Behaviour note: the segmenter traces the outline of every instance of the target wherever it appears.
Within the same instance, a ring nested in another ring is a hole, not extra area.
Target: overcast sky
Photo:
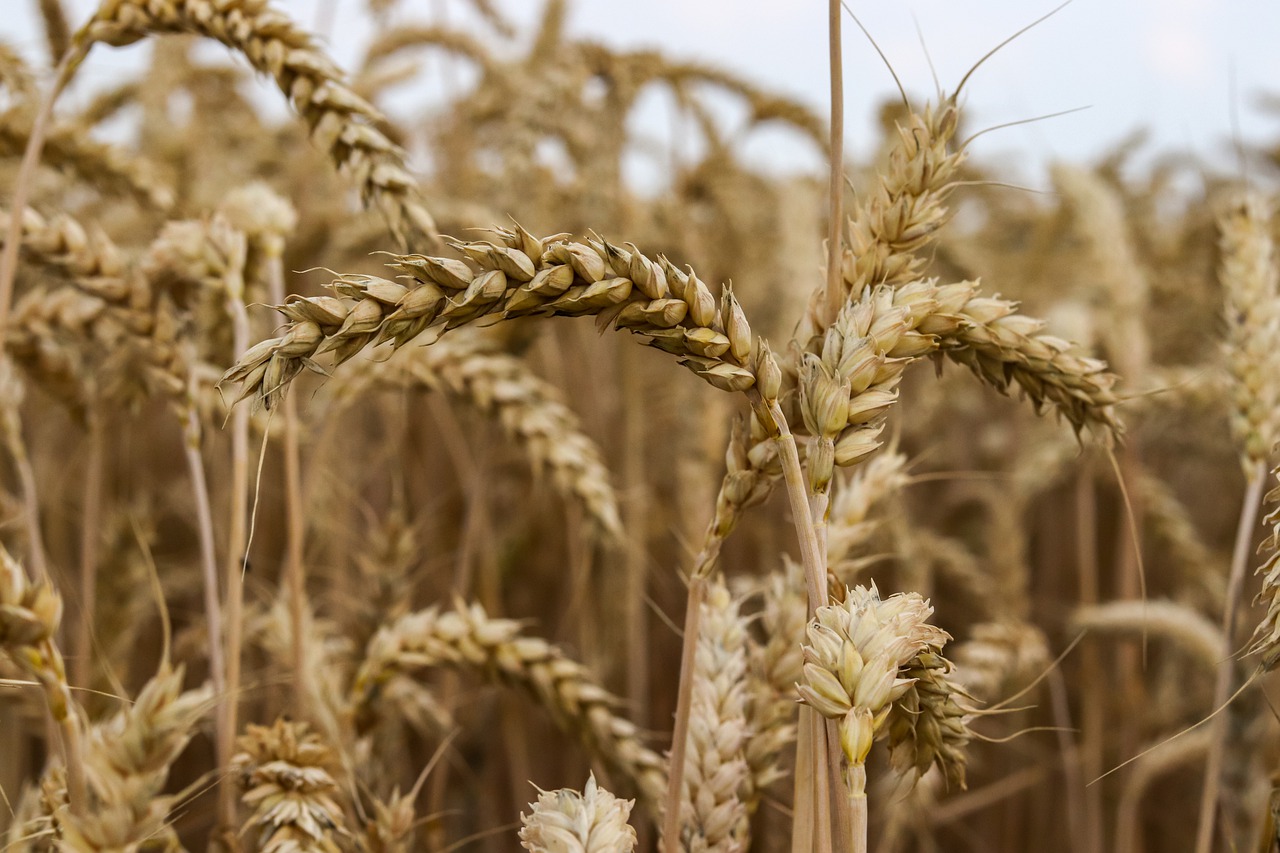
[[[1052,158],[1082,160],[1094,157],[1139,126],[1151,129],[1150,150],[1190,152],[1228,166],[1234,104],[1244,140],[1280,139],[1280,116],[1259,106],[1262,95],[1280,91],[1280,2],[1258,0],[1078,0],[998,53],[969,82],[966,102],[972,127],[980,127],[1088,105],[1083,112],[986,136],[977,144],[976,157],[1010,163],[1022,178],[1035,182]],[[827,112],[826,3],[821,0],[577,0],[571,14],[570,29],[622,46],[658,46],[674,57],[689,57],[730,68],[761,84],[806,101]],[[1055,4],[1017,0],[850,0],[850,5],[877,40],[913,97],[928,97],[934,90],[921,36],[944,87],[953,87],[971,64],[1003,39],[1053,8]],[[845,25],[846,136],[853,152],[869,149],[876,105],[893,92],[892,80],[869,43],[847,17]],[[333,54],[350,68],[370,33],[362,0],[277,0],[280,7],[308,27],[322,27]],[[812,150],[783,134],[765,134],[751,144],[753,157],[776,166],[817,167]],[[0,0],[15,11],[0,23],[5,39],[39,58],[42,43],[33,12],[35,0]],[[402,0],[400,18],[426,20],[441,12],[458,25],[471,25],[463,0]],[[86,72],[100,80],[139,67],[141,51],[100,49]],[[493,0],[509,16],[526,25],[537,19],[542,0]],[[70,0],[79,23],[94,6],[93,0]]]

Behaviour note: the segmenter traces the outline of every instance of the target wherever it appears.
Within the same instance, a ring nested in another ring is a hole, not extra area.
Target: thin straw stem
[[[1222,627],[1223,641],[1223,658],[1218,668],[1212,708],[1219,708],[1229,699],[1235,668],[1234,629],[1245,579],[1245,569],[1253,550],[1255,529],[1267,473],[1266,462],[1256,462],[1248,472],[1249,477],[1240,513],[1227,589],[1225,595]],[[1212,721],[1213,734],[1207,760],[1201,801],[1195,853],[1209,853],[1212,848],[1227,730],[1225,716]]]

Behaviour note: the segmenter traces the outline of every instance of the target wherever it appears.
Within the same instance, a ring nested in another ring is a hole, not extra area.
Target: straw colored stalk
[[[580,504],[601,534],[615,542],[622,533],[617,496],[597,444],[583,432],[576,414],[566,405],[558,388],[533,374],[523,360],[499,351],[476,335],[458,334],[429,347],[413,347],[384,362],[362,360],[352,363],[351,369],[339,376],[335,394],[346,403],[356,403],[366,387],[382,390],[417,388],[443,393],[498,421],[506,434],[523,448],[535,471],[550,473],[554,486],[567,500]]]
[[[749,767],[744,756],[748,736],[746,708],[746,621],[722,580],[711,583],[704,603],[693,674],[689,740],[680,805],[680,849],[692,853],[730,853],[747,849],[749,826],[745,797],[750,785]]]
[[[184,749],[212,705],[212,692],[209,686],[183,692],[183,670],[165,665],[148,681],[132,704],[90,730],[85,746],[85,758],[91,803],[88,814],[71,816],[59,822],[65,848],[90,853],[97,851],[136,851],[149,844],[178,845],[177,835],[170,824],[170,810],[184,795],[163,793],[171,766]]]
[[[381,690],[391,679],[442,666],[474,670],[489,679],[520,688],[533,697],[562,728],[578,736],[592,752],[626,776],[643,799],[654,806],[662,799],[666,781],[662,758],[642,744],[635,726],[615,712],[619,701],[594,681],[582,665],[569,659],[542,639],[523,635],[517,621],[489,617],[479,605],[459,605],[451,610],[426,609],[406,616],[381,629],[370,642],[352,688],[352,699],[358,725],[368,729],[377,719]]]
[[[522,827],[519,834],[521,846],[533,853],[632,853],[637,843],[636,830],[627,822],[635,801],[622,800],[598,786],[592,773],[581,793],[570,789],[541,791],[529,814],[521,814]]]
[[[72,813],[78,817],[86,816],[88,808],[85,763],[78,708],[71,696],[62,655],[55,641],[62,612],[62,599],[46,581],[31,583],[18,563],[0,546],[0,650],[22,670],[39,684],[44,694],[50,715],[62,734],[63,756],[66,768],[68,797]]]
[[[246,235],[245,276],[227,278],[226,305],[232,321],[234,352],[241,352],[249,346],[250,329],[244,293],[247,277],[265,291],[270,291],[270,282],[280,278],[285,239],[295,226],[297,216],[291,204],[260,182],[230,192],[218,208],[231,227]],[[219,766],[229,766],[237,724],[238,700],[240,688],[243,615],[243,579],[247,545],[249,482],[248,411],[239,407],[231,415],[231,451],[230,516],[228,525],[225,587],[226,609],[226,698],[219,708],[218,724]],[[232,785],[222,784],[219,790],[219,806],[222,829],[227,832],[236,825],[236,796]],[[293,636],[302,636],[300,625],[294,625]]]
[[[1226,304],[1227,333],[1226,356],[1235,389],[1232,423],[1240,448],[1247,484],[1242,503],[1224,605],[1221,652],[1213,704],[1215,710],[1228,700],[1234,675],[1235,626],[1265,480],[1267,456],[1280,437],[1280,337],[1280,279],[1270,227],[1271,209],[1261,197],[1247,192],[1235,199],[1220,220],[1221,277]],[[1215,737],[1207,760],[1196,848],[1197,853],[1207,853],[1212,846],[1227,733],[1225,718],[1212,721]]]
[[[647,343],[675,355],[680,362],[719,389],[742,392],[754,386],[751,331],[740,306],[726,286],[719,305],[709,289],[694,273],[684,273],[665,260],[651,261],[633,247],[628,250],[600,240],[570,241],[562,234],[539,240],[518,227],[494,230],[498,242],[453,243],[467,258],[466,262],[418,255],[396,256],[390,266],[408,279],[408,285],[370,276],[345,276],[332,283],[334,291],[355,304],[331,297],[292,297],[281,309],[292,321],[282,336],[256,344],[223,378],[241,384],[241,399],[252,396],[271,407],[281,398],[291,380],[318,355],[333,351],[339,364],[367,347],[389,342],[396,350],[430,329],[438,335],[489,316],[504,319],[541,314],[599,317],[600,325],[633,331]]]
[[[343,810],[336,800],[338,786],[330,771],[335,760],[329,747],[303,723],[279,719],[271,726],[250,725],[238,741],[241,752],[234,757],[233,765],[244,793],[242,800],[252,811],[243,831],[253,833],[260,853],[336,853],[343,849],[348,835]]]
[[[364,202],[378,206],[398,239],[408,246],[435,248],[438,244],[435,224],[424,203],[417,184],[405,167],[401,151],[377,128],[382,116],[343,82],[342,73],[311,36],[264,0],[104,0],[97,13],[76,35],[76,48],[84,54],[97,42],[121,47],[159,33],[192,33],[217,40],[244,57],[260,73],[270,76],[308,125],[314,142],[327,151],[337,167],[349,172],[359,186]]]

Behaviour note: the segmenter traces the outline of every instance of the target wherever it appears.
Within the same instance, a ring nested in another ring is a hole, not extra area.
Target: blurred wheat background
[[[975,113],[1001,78],[965,75],[1007,32],[971,49],[958,76],[888,96],[871,128],[852,120],[834,220],[826,171],[832,136],[824,91],[798,98],[677,48],[626,48],[568,27],[566,1],[349,2],[321,40],[309,20],[263,0],[104,0],[101,5],[13,0],[38,15],[43,41],[0,49],[0,833],[6,850],[600,851],[1278,850],[1280,740],[1269,672],[1280,657],[1276,444],[1280,437],[1280,280],[1273,242],[1277,147],[1223,132],[1219,153],[1170,151],[1118,134],[1103,154],[1017,175]],[[844,50],[875,56],[846,16]],[[1014,41],[1053,40],[1054,18]]]

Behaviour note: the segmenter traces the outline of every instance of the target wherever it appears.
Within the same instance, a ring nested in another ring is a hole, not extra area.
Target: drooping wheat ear
[[[747,796],[748,809],[754,812],[768,787],[787,776],[779,761],[782,752],[796,740],[797,712],[795,685],[803,678],[803,657],[801,647],[807,622],[807,602],[802,567],[785,557],[783,569],[770,574],[763,584],[763,605],[759,621],[763,643],[749,638],[746,713],[748,736],[744,755],[751,773],[751,783]]]
[[[582,431],[577,417],[563,401],[560,389],[534,375],[524,361],[500,351],[479,336],[460,333],[433,346],[412,348],[383,363],[360,359],[340,379],[335,395],[355,403],[365,387],[397,390],[416,387],[443,393],[499,421],[505,432],[525,449],[536,472],[549,472],[556,487],[567,499],[580,504],[603,535],[617,542],[622,532],[617,497],[597,444]]]
[[[838,724],[840,746],[845,759],[845,783],[854,818],[854,850],[866,850],[866,761],[874,740],[891,733],[890,718],[897,720],[905,713],[939,726],[928,738],[929,746],[935,747],[925,764],[942,759],[942,731],[949,730],[955,718],[946,700],[952,695],[945,681],[937,681],[938,671],[949,665],[926,655],[938,656],[949,635],[926,622],[933,610],[929,603],[916,593],[896,594],[882,600],[875,585],[846,589],[843,602],[819,607],[807,628],[808,644],[804,646],[804,682],[797,685],[801,701]],[[921,677],[935,679],[927,699],[919,691],[914,705],[895,715],[895,706]],[[913,759],[929,750],[923,745],[907,754]],[[948,751],[946,760],[953,768],[956,760]]]
[[[931,650],[920,653],[902,669],[901,677],[914,680],[894,704],[888,721],[890,761],[894,769],[912,786],[935,764],[943,774],[949,787],[965,789],[966,749],[972,735],[966,724],[973,711],[960,703],[967,696],[954,677],[952,664],[936,651]]]
[[[254,345],[223,378],[242,385],[241,399],[252,395],[271,407],[281,398],[289,383],[317,355],[334,350],[339,364],[366,348],[389,341],[397,349],[430,329],[442,333],[491,315],[506,318],[543,314],[598,316],[601,324],[635,332],[648,344],[678,356],[680,362],[719,389],[744,392],[755,384],[750,326],[729,287],[724,288],[719,307],[709,288],[692,273],[682,272],[664,259],[653,262],[629,244],[628,250],[600,240],[570,241],[562,234],[539,240],[517,226],[515,230],[496,229],[497,243],[454,243],[469,262],[414,255],[398,256],[388,265],[408,278],[408,285],[369,276],[345,276],[332,283],[336,293],[356,301],[353,305],[331,297],[292,297],[280,310],[293,321],[283,335]]]
[[[315,143],[324,148],[339,168],[349,171],[360,187],[364,202],[377,205],[399,240],[411,247],[434,248],[439,245],[435,225],[413,177],[406,170],[401,151],[376,127],[382,116],[343,82],[342,73],[318,45],[312,36],[263,0],[104,0],[95,16],[75,36],[82,50],[97,42],[120,46],[131,44],[155,33],[193,33],[216,40],[244,56],[258,72],[271,76],[309,126]]]
[[[1252,636],[1250,653],[1261,656],[1264,668],[1271,671],[1280,659],[1280,485],[1276,485],[1266,496],[1267,501],[1274,505],[1264,521],[1272,526],[1272,531],[1259,548],[1270,553],[1256,572],[1264,575],[1261,589],[1255,603],[1266,605],[1267,612]],[[1273,476],[1280,482],[1280,464],[1272,470]]]
[[[748,810],[744,800],[751,781],[744,750],[748,735],[745,707],[747,661],[745,651],[747,627],[736,602],[721,579],[712,583],[703,602],[693,675],[689,737],[680,803],[681,845],[684,850],[723,853],[745,850],[749,833]]]
[[[1223,640],[1221,628],[1198,611],[1176,602],[1156,599],[1143,602],[1135,600],[1116,601],[1078,608],[1073,615],[1072,624],[1075,628],[1099,632],[1135,635],[1141,633],[1163,637],[1180,647],[1209,670],[1216,670],[1222,661]]]
[[[260,853],[338,853],[342,848],[340,840],[347,838],[344,813],[335,798],[339,787],[330,772],[334,760],[329,747],[303,723],[279,719],[270,727],[248,724],[246,734],[237,739],[241,751],[232,761],[245,794],[241,800],[254,811],[245,824],[245,832],[253,830]]]
[[[33,584],[27,578],[22,567],[0,546],[0,651],[40,685],[53,720],[60,728],[67,771],[67,787],[72,813],[82,817],[87,809],[84,756],[82,745],[80,716],[70,692],[63,657],[55,641],[62,611],[62,600],[46,580]]]
[[[1226,360],[1235,383],[1232,424],[1241,448],[1242,462],[1247,473],[1266,462],[1270,452],[1280,438],[1280,359],[1280,278],[1270,226],[1272,211],[1267,201],[1255,193],[1244,193],[1233,199],[1229,208],[1219,221],[1221,258],[1220,277],[1224,291],[1227,329]]]
[[[22,218],[22,250],[27,261],[63,270],[72,278],[118,277],[126,270],[125,256],[100,229],[89,230],[67,215],[59,214],[48,220],[28,207]],[[9,225],[9,211],[0,209],[0,230],[7,232]]]
[[[637,842],[636,830],[627,822],[635,801],[622,800],[598,786],[592,773],[581,794],[571,789],[541,791],[537,802],[530,804],[531,814],[521,814],[522,827],[519,834],[521,846],[533,853],[631,853]]]
[[[523,636],[518,621],[489,617],[479,605],[459,605],[445,612],[432,608],[407,615],[379,631],[369,645],[352,687],[352,698],[358,725],[368,728],[377,718],[381,688],[392,678],[439,666],[474,669],[488,678],[523,689],[534,697],[562,728],[577,735],[591,751],[627,776],[635,789],[648,803],[658,803],[664,794],[665,774],[661,757],[642,744],[635,726],[615,712],[619,700],[596,683],[584,666],[568,658],[541,638]]]
[[[91,138],[86,128],[75,123],[65,122],[51,126],[44,143],[42,163],[72,174],[85,185],[111,193],[130,195],[151,209],[167,211],[175,202],[173,190],[160,179],[155,165],[116,145]],[[0,115],[0,157],[22,157],[33,128],[34,110],[31,104],[24,104],[12,108]]]
[[[954,362],[967,366],[983,381],[1005,394],[1014,384],[1040,412],[1047,402],[1078,431],[1086,427],[1092,427],[1105,439],[1122,431],[1113,407],[1119,402],[1113,388],[1117,380],[1104,361],[1076,354],[1071,343],[1045,332],[1045,322],[1017,312],[1017,303],[993,297],[982,297],[944,288],[938,299],[943,311],[960,316],[963,321],[940,333],[939,350]]]
[[[971,628],[969,638],[955,645],[952,656],[956,665],[953,680],[961,685],[964,693],[981,702],[988,703],[1001,698],[1006,690],[1026,683],[1043,671],[1049,660],[1047,640],[1040,629],[1028,623],[1015,621],[982,622]]]
[[[212,707],[212,692],[208,685],[189,691],[182,691],[183,669],[165,665],[143,688],[135,702],[106,721],[91,727],[85,745],[85,761],[91,799],[90,813],[80,817],[72,815],[60,822],[66,848],[79,851],[135,851],[147,843],[178,844],[177,836],[169,822],[171,808],[181,795],[163,793],[171,766],[185,748],[200,721]]]

